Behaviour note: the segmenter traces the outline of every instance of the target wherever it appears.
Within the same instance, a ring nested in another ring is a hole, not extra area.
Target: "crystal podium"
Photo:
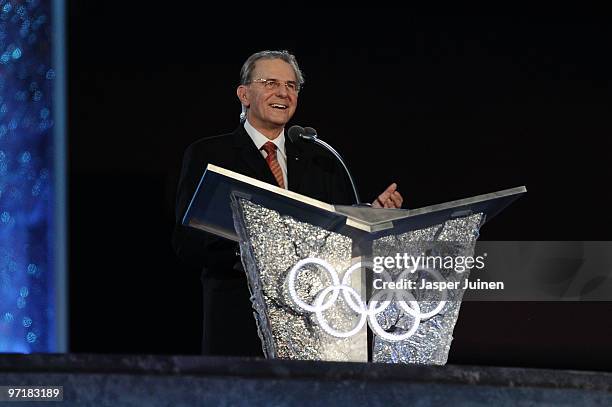
[[[241,255],[263,351],[267,358],[426,364],[446,364],[447,358],[464,291],[461,287],[469,276],[469,268],[460,272],[436,259],[473,258],[480,227],[527,191],[524,186],[413,210],[331,205],[225,169],[209,164],[201,180],[183,219],[183,224],[239,243]],[[419,285],[441,285],[460,288],[444,290],[418,289]]]

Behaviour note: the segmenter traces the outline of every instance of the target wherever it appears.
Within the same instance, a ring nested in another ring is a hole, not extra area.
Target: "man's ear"
[[[238,99],[239,97],[240,102],[245,108],[249,108],[250,104],[247,93],[247,87],[244,85],[239,85],[237,88],[236,92]]]

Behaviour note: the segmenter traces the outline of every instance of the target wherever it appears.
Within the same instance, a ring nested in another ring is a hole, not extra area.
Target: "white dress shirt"
[[[278,161],[282,171],[285,189],[287,189],[288,184],[287,169],[287,160],[285,148],[285,139],[284,128],[279,136],[272,140],[271,140],[266,137],[256,129],[246,120],[244,123],[244,128],[264,158],[267,158],[267,153],[261,148],[266,142],[270,141],[276,145],[277,149],[277,161]]]

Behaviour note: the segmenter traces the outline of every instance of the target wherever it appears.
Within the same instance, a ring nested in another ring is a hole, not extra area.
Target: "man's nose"
[[[276,88],[276,93],[278,96],[287,97],[288,97],[289,93],[286,85],[282,83]]]

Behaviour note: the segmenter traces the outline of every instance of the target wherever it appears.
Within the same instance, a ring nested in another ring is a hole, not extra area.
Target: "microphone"
[[[312,140],[316,139],[317,137],[317,133],[315,129],[311,127],[305,127],[304,129],[305,135],[305,139]]]
[[[287,134],[290,141],[294,143],[305,133],[305,129],[303,127],[296,125],[295,125],[290,128],[289,129]]]
[[[321,146],[333,154],[341,164],[349,178],[354,195],[355,201],[358,206],[362,204],[357,190],[355,182],[347,166],[341,156],[335,149],[325,142],[319,139],[316,130],[311,127],[302,128],[301,126],[293,125],[288,132],[288,138],[293,142],[300,139],[313,142]]]

